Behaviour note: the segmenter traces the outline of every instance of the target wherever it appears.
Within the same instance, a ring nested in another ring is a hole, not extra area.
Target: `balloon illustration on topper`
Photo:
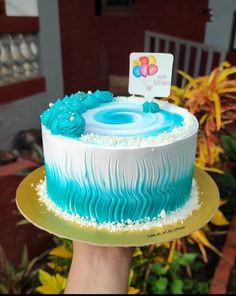
[[[156,60],[155,56],[151,55],[147,56],[143,56],[139,57],[139,59],[133,61],[133,75],[137,78],[141,77],[141,76],[145,78],[148,76],[152,76],[156,74],[158,70],[158,68],[156,64]]]

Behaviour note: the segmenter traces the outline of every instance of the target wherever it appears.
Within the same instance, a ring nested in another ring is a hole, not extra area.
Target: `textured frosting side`
[[[43,138],[47,184],[47,189],[49,197],[58,207],[70,214],[78,215],[88,220],[93,220],[98,223],[111,222],[120,223],[128,220],[139,221],[156,218],[164,210],[168,213],[178,209],[186,203],[189,197],[192,184],[193,167],[196,145],[196,133],[187,139],[166,146],[138,149],[106,149],[85,145],[78,141],[53,135],[43,127]]]
[[[40,182],[36,184],[31,184],[31,186],[35,188],[39,196],[39,200],[46,205],[49,211],[51,211],[61,219],[75,223],[79,224],[82,227],[92,227],[98,230],[106,230],[111,232],[128,231],[139,231],[148,230],[154,227],[161,227],[179,222],[184,223],[184,220],[190,216],[194,211],[198,209],[200,205],[199,200],[200,194],[199,189],[195,180],[193,179],[191,192],[188,200],[183,207],[179,209],[168,214],[163,210],[157,219],[149,220],[151,219],[146,219],[142,222],[138,221],[133,221],[129,220],[124,223],[117,223],[111,222],[105,223],[97,223],[93,220],[89,221],[78,215],[74,214],[70,214],[57,206],[48,196],[45,180],[40,180]]]

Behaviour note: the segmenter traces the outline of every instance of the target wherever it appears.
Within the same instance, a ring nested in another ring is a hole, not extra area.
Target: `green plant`
[[[171,87],[171,93],[169,97],[175,104],[186,108],[198,118],[200,127],[198,140],[197,155],[195,164],[206,171],[219,173],[223,174],[222,163],[220,160],[220,154],[224,152],[224,147],[221,146],[220,137],[229,124],[233,123],[236,118],[236,108],[235,104],[236,96],[236,79],[231,75],[236,73],[236,66],[232,66],[226,61],[211,71],[210,76],[202,76],[194,78],[182,71],[178,71],[187,81],[186,85],[181,88],[174,86]]]
[[[157,262],[153,264],[150,275],[148,281],[149,289],[151,293],[178,294],[186,294],[191,293],[192,295],[194,290],[196,294],[207,294],[209,286],[209,281],[201,281],[193,277],[188,277],[186,270],[186,268],[191,268],[192,271],[198,271],[203,268],[203,264],[197,261],[197,253],[188,253],[182,254],[176,251],[175,251],[174,255],[174,259],[172,263],[165,262],[161,263]]]
[[[204,265],[198,253],[183,253],[180,249],[181,241],[178,240],[172,243],[168,243],[158,246],[153,246],[140,248],[136,248],[133,256],[129,279],[129,294],[145,293],[171,293],[175,294],[184,293],[188,293],[192,294],[196,293],[201,294],[207,293],[209,285],[209,280],[201,280],[194,275],[202,273],[204,269]],[[64,290],[71,262],[72,252],[72,245],[70,240],[55,238],[56,246],[49,253],[47,259],[47,264],[45,270],[39,269],[39,281],[42,284],[35,289],[42,294],[54,293],[55,294],[62,294]],[[173,247],[176,243],[179,245],[178,250]]]
[[[40,263],[46,254],[44,253],[38,257],[36,257],[31,260],[29,260],[27,248],[28,247],[24,246],[20,263],[17,265],[10,262],[7,257],[1,245],[0,246],[0,294],[29,294],[34,292],[34,288],[38,283],[38,266],[42,263]]]
[[[168,100],[172,100],[175,104],[186,108],[198,118],[199,124],[199,130],[195,165],[208,172],[214,179],[218,185],[221,196],[226,203],[222,204],[222,211],[227,207],[233,209],[232,204],[236,202],[234,197],[236,185],[235,172],[232,164],[235,159],[235,149],[236,145],[234,133],[229,133],[230,126],[236,118],[236,109],[235,105],[236,95],[236,78],[233,76],[236,72],[236,68],[226,61],[217,67],[207,76],[202,76],[194,78],[182,71],[178,71],[186,80],[186,85],[180,88],[173,85]],[[205,246],[220,254],[216,248],[206,240],[206,227],[201,230],[190,235],[190,240],[194,239],[197,243],[202,254],[204,261],[207,261]],[[218,226],[225,226],[229,223],[222,212],[219,209],[211,222]],[[232,212],[227,216],[230,220]],[[209,233],[213,233],[211,230]]]

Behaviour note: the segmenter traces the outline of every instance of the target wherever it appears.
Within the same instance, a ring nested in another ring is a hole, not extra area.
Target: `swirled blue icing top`
[[[80,138],[81,135],[96,134],[103,136],[115,136],[127,138],[132,137],[140,137],[144,138],[156,136],[165,132],[170,132],[174,129],[184,125],[184,118],[180,114],[159,108],[158,104],[154,102],[141,104],[133,101],[131,99],[126,102],[114,99],[112,93],[108,91],[102,91],[98,90],[93,93],[91,92],[86,93],[80,92],[67,96],[62,99],[58,99],[49,109],[42,113],[41,118],[41,123],[55,135],[61,135],[73,138]]]
[[[158,113],[147,113],[143,112],[142,104],[132,103],[124,103],[117,101],[118,102],[113,101],[113,102],[105,104],[94,109],[89,110],[83,114],[86,122],[85,134],[93,133],[101,135],[127,137],[142,137],[144,138],[158,135],[165,132],[170,132],[177,127],[183,126],[184,122],[184,118],[179,114],[160,109]]]

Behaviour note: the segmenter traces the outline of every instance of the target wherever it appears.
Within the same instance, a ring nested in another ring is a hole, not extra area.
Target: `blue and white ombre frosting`
[[[113,98],[110,92],[98,91],[94,93],[78,93],[58,101],[42,114],[42,125],[43,145],[45,161],[46,185],[48,204],[52,203],[65,214],[74,217],[80,217],[82,221],[103,225],[107,223],[118,224],[141,223],[167,217],[185,206],[190,199],[197,139],[198,123],[195,117],[185,109],[181,108],[169,103],[158,100],[159,111],[152,113],[143,111],[144,99],[134,96]]]

